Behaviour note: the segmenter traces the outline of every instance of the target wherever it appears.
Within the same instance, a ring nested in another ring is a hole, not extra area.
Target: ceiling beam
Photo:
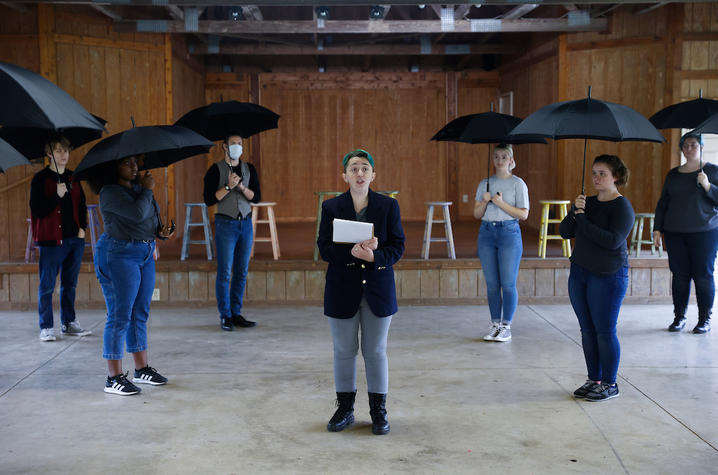
[[[110,18],[114,21],[119,21],[123,20],[122,16],[114,12],[108,8],[101,5],[97,5],[93,4],[92,7],[96,10]]]
[[[169,12],[171,17],[176,20],[183,21],[184,21],[184,12],[182,8],[175,5],[166,5],[166,7]]]
[[[247,5],[242,7],[243,13],[246,19],[250,21],[264,21],[263,15],[259,7],[255,5]]]
[[[220,45],[219,51],[210,53],[206,46],[196,46],[191,53],[197,55],[219,54],[224,55],[317,55],[367,55],[374,56],[397,55],[470,55],[493,54],[517,54],[523,51],[523,46],[515,44],[504,45],[500,44],[484,44],[480,45],[470,44],[438,45],[432,45],[430,52],[422,52],[420,44],[400,44],[325,46],[320,50],[314,45],[266,45],[248,44],[246,45]]]
[[[382,21],[360,20],[325,20],[324,28],[318,29],[316,21],[199,21],[197,33],[216,34],[314,34],[318,33],[349,34],[401,34],[414,33],[419,34],[442,33],[441,22],[436,20],[418,20],[406,21],[402,20]],[[570,25],[567,19],[533,19],[499,20],[455,20],[453,33],[473,33],[544,32],[607,31],[608,24],[605,18],[592,19],[588,24]],[[114,24],[115,31],[125,32],[158,32],[187,33],[184,22],[163,20],[125,20]]]
[[[531,12],[539,6],[538,4],[526,4],[515,7],[502,16],[501,18],[505,20],[516,19],[520,18]]]

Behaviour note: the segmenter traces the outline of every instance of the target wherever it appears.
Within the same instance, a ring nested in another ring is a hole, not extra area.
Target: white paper
[[[333,241],[337,243],[358,243],[373,238],[373,224],[364,222],[339,219],[335,218],[333,222]]]

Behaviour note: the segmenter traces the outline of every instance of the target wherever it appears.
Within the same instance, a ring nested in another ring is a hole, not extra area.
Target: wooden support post
[[[563,140],[554,141],[556,145],[557,163],[556,184],[557,196],[551,197],[551,199],[561,200],[562,199],[571,199],[577,195],[579,190],[571,190],[567,182],[568,178],[575,168],[571,163],[572,158],[567,156],[567,143]],[[565,34],[560,34],[558,38],[557,65],[557,101],[564,101],[568,100],[568,69],[567,46],[567,38]]]
[[[37,5],[38,34],[40,62],[40,74],[47,79],[56,84],[57,82],[57,60],[56,45],[53,37],[55,28],[55,24],[54,5],[42,4]]]
[[[456,143],[452,142],[447,142],[447,177],[446,200],[460,203],[458,179],[458,152]],[[456,118],[458,111],[458,80],[457,73],[453,72],[446,72],[446,123]],[[457,211],[456,216],[459,216]]]
[[[665,67],[664,108],[681,100],[681,74],[682,65],[684,8],[684,4],[672,4],[667,6],[671,10],[668,20],[667,33],[665,37],[666,63]],[[667,129],[668,134],[667,143],[663,148],[662,170],[666,172],[676,166],[680,165],[680,152],[677,147],[681,131],[677,129]]]
[[[251,161],[255,168],[257,173],[261,181],[261,141],[260,134],[255,134],[250,138],[251,154]],[[259,74],[255,73],[250,73],[249,90],[249,101],[256,104],[260,104],[261,99],[259,79]]]
[[[164,38],[165,93],[165,109],[166,115],[165,119],[168,124],[174,123],[173,99],[173,67],[172,44],[172,39],[170,33],[165,33]],[[166,222],[168,224],[176,218],[176,208],[175,164],[173,164],[166,168],[167,197],[166,208],[167,217]]]

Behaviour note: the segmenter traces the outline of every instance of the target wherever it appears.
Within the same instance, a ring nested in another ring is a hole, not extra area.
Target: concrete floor
[[[214,308],[153,309],[150,332],[151,364],[171,380],[167,387],[144,387],[140,396],[122,397],[102,393],[106,370],[101,354],[104,317],[101,310],[82,310],[79,321],[95,333],[85,338],[69,337],[51,343],[39,342],[35,312],[0,311],[0,473],[190,473],[295,474],[465,473],[548,474],[575,473],[716,474],[718,463],[718,330],[706,335],[670,334],[664,330],[672,315],[669,306],[624,306],[618,325],[623,354],[619,372],[620,398],[602,403],[575,401],[570,393],[586,379],[577,321],[568,305],[519,306],[511,344],[482,342],[489,318],[487,306],[402,307],[392,324],[389,343],[390,387],[387,406],[391,425],[390,435],[372,436],[361,363],[355,425],[340,433],[327,433],[325,426],[334,409],[330,333],[320,308],[259,307],[246,309],[246,315],[260,323],[256,328],[229,333],[220,331]],[[132,369],[131,357],[125,359],[126,369]],[[694,312],[689,319],[691,329],[696,320]]]

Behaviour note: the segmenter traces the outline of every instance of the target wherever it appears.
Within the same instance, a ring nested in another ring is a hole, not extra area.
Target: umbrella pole
[[[489,186],[490,176],[490,172],[491,152],[490,145],[487,144],[488,148],[487,167],[487,180],[486,191],[488,192],[490,191]]]
[[[582,177],[581,194],[585,196],[585,174],[586,160],[587,142],[587,138],[584,138],[584,149],[583,158]]]

